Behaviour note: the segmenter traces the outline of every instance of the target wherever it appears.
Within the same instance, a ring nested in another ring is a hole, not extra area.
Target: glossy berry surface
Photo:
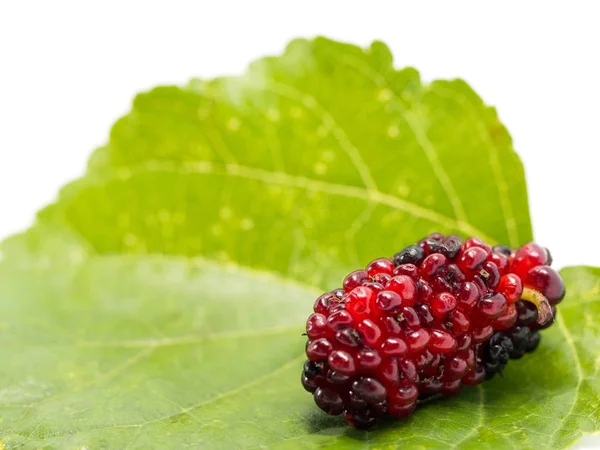
[[[363,269],[352,272],[343,280],[342,288],[323,294],[315,301],[313,311],[306,321],[306,361],[301,375],[302,386],[311,393],[317,406],[329,415],[342,415],[352,427],[369,428],[385,415],[403,418],[413,414],[420,400],[436,394],[449,396],[458,394],[463,385],[474,386],[502,372],[511,359],[518,359],[535,350],[540,342],[540,330],[552,325],[558,303],[565,297],[565,287],[558,273],[550,267],[552,261],[547,249],[531,242],[515,250],[499,245],[492,247],[475,237],[463,241],[458,236],[435,233],[396,253],[392,258],[376,258]]]

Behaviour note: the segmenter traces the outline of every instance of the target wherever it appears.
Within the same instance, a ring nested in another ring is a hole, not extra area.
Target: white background
[[[184,83],[191,77],[242,73],[248,62],[264,54],[277,54],[292,37],[322,35],[367,46],[374,38],[383,40],[392,48],[397,66],[414,65],[425,79],[464,77],[488,104],[495,105],[511,133],[526,168],[536,241],[552,249],[557,266],[585,264],[600,266],[600,61],[600,2],[590,1],[472,1],[361,1],[245,1],[145,2],[19,1],[0,0],[0,238],[28,227],[36,210],[53,199],[61,184],[82,174],[89,153],[105,141],[112,122],[127,111],[135,93],[160,84]]]

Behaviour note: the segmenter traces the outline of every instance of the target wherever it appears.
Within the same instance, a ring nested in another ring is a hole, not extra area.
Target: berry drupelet
[[[559,274],[550,267],[551,257],[547,249],[531,242],[516,250],[501,246],[491,247],[477,238],[469,238],[464,242],[458,237],[435,233],[397,253],[391,259],[383,258],[372,261],[365,269],[352,272],[343,280],[343,288],[321,295],[314,304],[314,312],[307,320],[306,360],[301,378],[304,388],[313,394],[316,404],[330,415],[343,414],[349,424],[358,428],[369,428],[382,416],[407,417],[413,412],[419,400],[437,394],[454,395],[465,385],[476,385],[502,371],[511,358],[520,358],[537,347],[540,341],[540,330],[551,325],[556,314],[556,306],[566,294]]]

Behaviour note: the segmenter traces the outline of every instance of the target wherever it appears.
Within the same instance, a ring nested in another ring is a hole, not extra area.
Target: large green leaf
[[[498,118],[463,81],[437,81],[424,87],[414,69],[394,70],[390,53],[382,43],[375,43],[367,50],[322,39],[293,41],[282,56],[256,61],[243,77],[191,82],[186,88],[162,87],[136,97],[132,112],[117,122],[107,145],[93,153],[87,175],[64,188],[57,202],[41,211],[34,228],[1,244],[0,280],[0,448],[154,448],[353,447],[500,447],[568,446],[585,431],[598,430],[600,326],[592,320],[600,308],[600,271],[588,267],[563,271],[570,291],[555,326],[546,332],[542,346],[534,355],[510,364],[504,376],[452,399],[430,402],[405,422],[389,421],[369,433],[348,429],[341,420],[321,414],[298,381],[304,351],[303,321],[320,291],[338,286],[344,274],[378,256],[386,255],[434,230],[479,236],[515,246],[532,238],[523,169]]]

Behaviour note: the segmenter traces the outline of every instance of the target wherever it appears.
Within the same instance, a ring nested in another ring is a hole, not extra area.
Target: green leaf
[[[320,38],[293,41],[282,56],[255,61],[244,76],[193,81],[186,87],[161,87],[136,97],[131,113],[116,122],[108,143],[93,154],[86,175],[63,189],[57,202],[40,212],[35,226],[1,245],[0,280],[0,448],[33,448],[283,448],[416,446],[448,448],[568,446],[583,433],[599,430],[599,325],[592,320],[600,307],[600,270],[579,267],[563,271],[569,291],[555,326],[546,332],[537,353],[510,364],[504,376],[450,399],[430,402],[405,422],[388,421],[369,433],[349,429],[340,418],[323,415],[298,382],[304,351],[303,322],[318,294],[339,285],[344,274],[376,257],[389,254],[432,231],[473,235],[515,246],[532,239],[523,170],[508,135],[492,110],[462,81],[437,81],[424,86],[413,69],[395,70],[387,46],[377,42],[366,50]]]

